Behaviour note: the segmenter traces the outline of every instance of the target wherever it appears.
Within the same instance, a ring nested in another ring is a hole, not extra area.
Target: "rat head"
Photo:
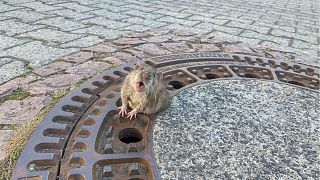
[[[155,86],[155,85],[159,79],[160,76],[156,73],[156,71],[152,66],[146,65],[141,65],[139,62],[137,65],[136,63],[135,69],[136,75],[133,83],[136,90],[136,91],[141,92],[147,93],[147,94],[151,92]]]

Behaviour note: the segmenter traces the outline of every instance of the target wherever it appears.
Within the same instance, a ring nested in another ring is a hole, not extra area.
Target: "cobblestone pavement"
[[[24,0],[0,0],[0,161],[5,158],[4,148],[8,138],[15,134],[13,126],[27,122],[35,118],[40,111],[52,101],[53,93],[60,90],[66,90],[75,84],[80,83],[95,75],[125,62],[136,61],[142,58],[173,53],[210,51],[232,53],[242,53],[273,58],[279,58],[286,61],[319,65],[319,5],[316,0],[312,1],[245,1],[229,1],[227,5],[221,0],[213,2],[209,1],[145,1],[135,1],[131,0],[119,1],[80,0],[76,1],[58,0],[44,0],[40,1]]]
[[[108,1],[98,0],[75,0],[71,1],[65,0],[44,0],[40,1],[28,0],[0,0],[0,84],[42,65],[50,63],[61,57],[77,51],[82,48],[134,32],[141,32],[159,28],[163,29],[186,30],[218,39],[246,42],[253,45],[257,44],[286,49],[288,51],[319,57],[319,12],[320,6],[317,0],[306,0],[290,1],[286,0],[272,1],[252,0],[248,1],[238,0],[228,1],[218,0],[213,2],[208,0],[196,1],[185,0],[181,1],[168,0],[160,1],[152,1],[144,0],[140,1],[132,0],[117,1],[113,0]]]

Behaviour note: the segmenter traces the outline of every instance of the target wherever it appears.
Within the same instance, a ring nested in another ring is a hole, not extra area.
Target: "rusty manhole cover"
[[[133,64],[126,64],[89,81],[69,94],[53,108],[33,134],[24,149],[17,163],[12,179],[145,179],[160,179],[160,174],[153,151],[153,130],[155,122],[155,116],[138,115],[136,119],[130,121],[117,116],[117,108],[120,103],[120,86],[123,79],[133,68]],[[220,80],[253,79],[260,79],[283,83],[317,92],[319,91],[319,68],[265,58],[233,54],[220,54],[207,52],[203,53],[172,55],[152,58],[143,62],[152,65],[164,74],[164,79],[171,96],[175,96],[180,91],[202,83]]]

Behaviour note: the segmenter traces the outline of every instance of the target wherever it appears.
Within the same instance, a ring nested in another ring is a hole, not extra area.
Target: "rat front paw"
[[[123,116],[127,115],[127,108],[124,106],[120,106],[122,107],[118,107],[119,111],[119,113],[118,114],[123,117]]]
[[[137,112],[136,110],[131,110],[133,111],[129,112],[127,118],[130,118],[130,121],[133,117],[136,118]]]

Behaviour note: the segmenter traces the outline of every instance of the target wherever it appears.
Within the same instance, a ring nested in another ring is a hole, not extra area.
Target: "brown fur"
[[[169,95],[165,87],[162,82],[162,74],[157,74],[156,70],[152,67],[148,65],[143,65],[137,64],[134,70],[129,73],[126,77],[122,86],[121,91],[122,106],[119,108],[120,110],[119,114],[122,115],[127,114],[127,109],[128,107],[132,109],[132,111],[128,113],[128,117],[133,118],[131,117],[136,116],[136,113],[140,113],[149,114],[156,113],[163,110],[168,106],[170,102]],[[144,86],[144,89],[139,91],[136,86],[136,82],[143,82]]]

